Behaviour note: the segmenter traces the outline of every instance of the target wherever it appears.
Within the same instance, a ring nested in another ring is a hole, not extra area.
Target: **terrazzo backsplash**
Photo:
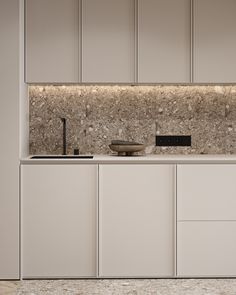
[[[113,139],[132,140],[146,144],[146,154],[236,154],[236,86],[29,86],[30,123],[30,154],[62,154],[62,124],[60,117],[67,117],[67,131],[68,153],[73,153],[74,148],[79,148],[81,154],[110,154],[111,152],[108,146]],[[155,134],[166,135],[192,135],[192,147],[155,147]]]

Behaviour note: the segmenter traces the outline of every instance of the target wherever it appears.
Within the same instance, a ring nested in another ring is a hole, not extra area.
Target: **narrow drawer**
[[[207,165],[200,165],[197,164],[193,165],[177,165],[177,216],[178,220],[236,220],[236,165],[227,165],[221,164],[217,165],[213,164]]]
[[[210,277],[221,276],[225,277],[230,276],[236,276],[236,222],[232,221],[213,221],[203,222],[178,222],[177,229],[178,236],[177,241],[177,275],[180,277]]]

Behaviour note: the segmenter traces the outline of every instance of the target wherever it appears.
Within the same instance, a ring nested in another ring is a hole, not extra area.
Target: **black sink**
[[[87,155],[89,156],[85,155],[35,155],[37,156],[32,156],[31,159],[93,159],[93,156]]]

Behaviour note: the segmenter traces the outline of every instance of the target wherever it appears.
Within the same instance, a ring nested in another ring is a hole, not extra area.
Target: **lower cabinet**
[[[97,177],[97,165],[67,165],[22,165],[21,168],[22,185],[21,183],[22,219],[22,274],[23,278],[86,277],[96,277],[96,211]]]
[[[174,276],[174,262],[175,258],[174,251],[174,230],[175,226],[174,213],[174,191],[175,187],[174,183],[175,165],[142,165],[137,164],[129,165],[104,165],[99,165],[99,276],[104,277],[169,277]]]
[[[236,276],[236,221],[209,221],[203,222],[178,222],[178,226],[177,231],[178,235],[177,252],[177,272],[178,276],[191,277],[200,277],[207,276],[211,277],[220,276]]]
[[[116,278],[135,277],[219,277],[236,276],[236,247],[235,180],[236,165],[177,165],[177,174],[175,165],[162,164],[66,164],[62,165],[58,164],[21,165],[21,272],[23,278],[41,278],[112,277]]]
[[[197,164],[193,165],[177,165],[177,249],[177,276],[194,277],[236,276],[236,187],[235,183],[236,179],[236,165],[214,164]]]

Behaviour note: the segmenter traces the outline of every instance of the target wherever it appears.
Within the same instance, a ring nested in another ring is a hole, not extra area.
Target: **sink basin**
[[[32,156],[31,159],[93,159],[93,156],[87,155],[89,156],[85,155],[35,155],[37,156]]]

